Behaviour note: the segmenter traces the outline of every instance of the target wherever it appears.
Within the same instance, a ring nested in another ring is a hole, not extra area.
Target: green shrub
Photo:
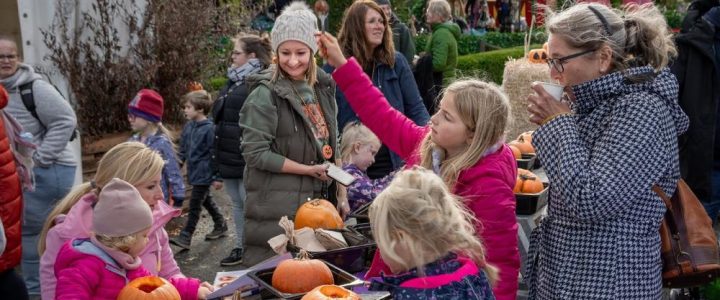
[[[510,58],[519,58],[524,56],[524,46],[484,52],[462,56],[458,57],[457,72],[459,77],[476,77],[487,80],[490,80],[498,84],[502,84],[502,77],[505,66],[505,62]],[[530,49],[542,47],[540,45],[531,45]]]
[[[500,49],[515,47],[524,45],[525,33],[511,33],[489,32],[480,36],[463,34],[458,41],[458,51],[459,55],[467,55],[484,51],[482,45],[484,42],[486,48],[495,49],[502,48]],[[424,51],[431,34],[419,34],[415,39],[415,44],[418,53]],[[531,44],[541,44],[547,41],[547,37],[544,31],[540,32],[533,32]]]
[[[682,24],[682,21],[684,17],[684,15],[679,12],[675,10],[665,10],[663,13],[667,22],[668,26],[671,28],[680,28]]]
[[[225,76],[220,76],[216,77],[213,77],[209,79],[209,81],[210,91],[218,91],[223,88],[226,84],[228,80]]]

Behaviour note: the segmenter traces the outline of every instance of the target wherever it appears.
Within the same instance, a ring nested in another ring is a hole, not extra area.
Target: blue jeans
[[[225,179],[224,177],[223,181],[225,189],[231,199],[233,206],[233,210],[236,235],[236,248],[243,248],[244,230],[244,204],[246,197],[246,192],[242,178],[237,178]]]
[[[23,193],[24,209],[22,228],[22,257],[21,264],[23,277],[30,295],[40,294],[39,271],[39,256],[37,248],[38,238],[47,216],[56,203],[64,197],[71,189],[74,183],[76,167],[56,164],[52,164],[46,168],[40,167],[36,167],[33,169],[35,181],[35,189],[32,193],[27,191]]]
[[[716,224],[718,216],[720,212],[720,171],[717,170],[713,170],[712,177],[712,196],[710,202],[706,203],[704,202],[702,203],[706,211],[714,224]]]

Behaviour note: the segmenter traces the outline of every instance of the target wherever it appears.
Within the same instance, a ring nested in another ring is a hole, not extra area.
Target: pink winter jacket
[[[520,261],[518,245],[518,226],[515,213],[516,205],[513,189],[517,174],[517,167],[515,158],[507,145],[503,145],[499,150],[484,157],[475,165],[461,172],[453,192],[463,197],[468,208],[480,222],[475,226],[486,248],[486,261],[500,270],[500,278],[493,291],[498,300],[516,299]],[[419,162],[419,145],[430,129],[429,127],[420,127],[390,106],[380,91],[374,87],[354,58],[350,58],[347,63],[334,71],[332,75],[341,91],[345,94],[350,105],[364,125],[370,128],[388,148],[398,154],[411,166]],[[372,267],[367,276],[376,276],[380,270]],[[383,268],[387,273],[389,268]]]
[[[87,240],[77,239],[65,243],[59,251],[54,269],[58,279],[54,299],[102,299],[115,300],[124,286],[129,282],[136,278],[153,275],[141,265],[135,270],[125,270],[107,254]],[[183,300],[192,300],[197,299],[197,295],[200,284],[199,280],[190,278],[172,278],[167,281],[175,286]]]
[[[81,198],[70,210],[67,215],[60,215],[55,218],[55,226],[50,229],[46,238],[46,251],[41,255],[40,266],[41,294],[43,299],[54,299],[56,278],[53,267],[60,248],[68,241],[75,238],[88,238],[92,227],[93,205],[97,200],[97,196],[93,193],[88,193]],[[177,265],[170,247],[168,235],[164,228],[165,224],[180,214],[179,210],[172,208],[163,201],[158,201],[153,210],[153,224],[149,233],[149,241],[145,249],[140,254],[144,268],[153,274],[168,279],[178,277],[183,278],[185,277]]]

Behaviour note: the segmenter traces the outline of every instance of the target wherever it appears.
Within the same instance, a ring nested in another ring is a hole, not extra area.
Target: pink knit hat
[[[154,123],[161,122],[163,115],[164,101],[161,95],[154,90],[146,89],[141,89],[131,101],[128,106],[128,112]]]
[[[153,222],[152,212],[150,207],[142,198],[139,192],[130,184],[117,178],[114,178],[102,188],[93,212],[93,231],[97,234],[113,237],[117,237],[131,235],[145,229],[150,227]]]

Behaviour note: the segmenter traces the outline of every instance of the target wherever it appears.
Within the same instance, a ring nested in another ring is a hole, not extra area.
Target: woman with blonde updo
[[[160,185],[161,175],[165,162],[157,152],[138,142],[124,142],[110,149],[99,162],[94,180],[77,186],[53,208],[45,222],[39,241],[41,287],[43,299],[54,299],[57,279],[53,268],[58,253],[63,244],[74,238],[89,238],[92,230],[93,208],[103,187],[115,177],[131,183],[139,192],[143,199],[152,208],[153,223],[148,233],[149,242],[138,255],[142,260],[142,264],[151,274],[166,278],[185,277],[177,265],[169,245],[168,235],[163,226],[174,217],[179,216],[180,211],[172,208],[163,200],[164,196]]]
[[[678,157],[678,136],[688,128],[688,119],[679,106],[677,80],[667,67],[668,63],[677,53],[662,12],[652,5],[627,7],[623,12],[596,4],[577,4],[564,11],[549,15],[545,24],[549,34],[548,49],[550,76],[565,87],[566,97],[560,102],[548,94],[540,83],[532,87],[536,93],[528,97],[529,120],[541,126],[533,135],[532,142],[551,182],[548,215],[532,233],[526,277],[532,299],[660,299],[662,287],[659,228],[667,206],[651,189],[655,183],[669,195],[673,194],[680,176]]]

